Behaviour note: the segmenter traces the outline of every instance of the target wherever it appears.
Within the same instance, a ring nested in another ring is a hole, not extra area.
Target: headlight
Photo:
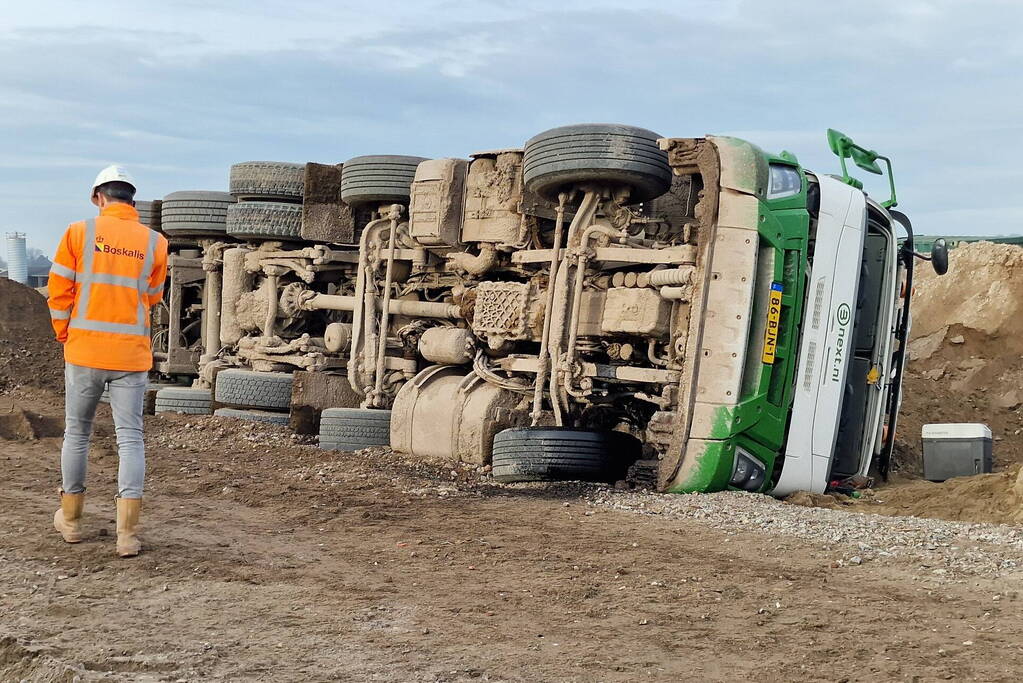
[[[802,175],[798,168],[783,164],[770,164],[769,169],[769,183],[767,195],[767,199],[770,200],[793,196],[799,193],[802,187]]]
[[[736,447],[735,451],[732,477],[728,483],[732,486],[749,491],[758,491],[763,485],[766,478],[766,467],[761,461],[740,447]]]

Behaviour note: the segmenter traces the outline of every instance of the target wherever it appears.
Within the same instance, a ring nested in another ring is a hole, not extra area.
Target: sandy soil
[[[405,681],[531,680],[1018,680],[1023,667],[1023,617],[1018,596],[1023,580],[1017,571],[939,577],[907,557],[850,565],[835,560],[847,551],[837,545],[711,525],[698,519],[672,519],[592,506],[570,489],[508,489],[489,484],[474,471],[442,470],[408,463],[386,453],[348,455],[322,452],[275,431],[207,418],[147,417],[150,455],[144,555],[123,561],[113,555],[113,500],[116,460],[109,417],[103,417],[93,449],[85,542],[68,547],[50,527],[58,482],[57,437],[0,441],[0,458],[6,477],[0,508],[0,680],[360,680]],[[19,407],[53,419],[60,399],[39,389],[11,395]]]
[[[996,472],[1023,462],[1023,352],[1023,317],[1018,313],[1023,299],[1023,247],[982,242],[961,246],[951,251],[949,273],[937,277],[925,263],[918,266],[913,305],[912,341],[897,434],[896,468],[904,474],[919,476],[921,472],[920,432],[923,424],[941,422],[978,422],[990,425],[995,439],[993,453]]]

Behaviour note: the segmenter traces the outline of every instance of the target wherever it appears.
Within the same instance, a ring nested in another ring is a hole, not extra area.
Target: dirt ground
[[[59,478],[57,437],[0,441],[5,482],[0,510],[0,603],[0,679],[43,681],[102,680],[369,680],[392,681],[559,680],[1018,680],[1023,664],[1023,617],[1018,596],[1023,582],[1016,571],[936,578],[908,558],[855,565],[836,563],[837,545],[805,542],[754,531],[716,529],[698,520],[674,520],[594,507],[571,491],[501,488],[474,472],[413,465],[387,453],[326,454],[273,428],[184,416],[148,417],[149,470],[143,555],[131,561],[114,557],[113,500],[117,455],[105,406],[92,453],[85,542],[66,546],[50,526]],[[44,390],[20,389],[5,396],[0,411],[17,407],[54,420],[60,399]]]
[[[666,680],[848,681],[1019,680],[1023,671],[1023,536],[1016,527],[996,527],[913,520],[903,515],[1019,525],[1023,513],[1021,396],[1023,328],[1015,309],[1023,294],[1023,251],[982,244],[954,250],[951,268],[975,277],[938,280],[923,274],[914,321],[915,340],[900,424],[896,479],[857,502],[845,497],[806,496],[798,506],[764,507],[753,515],[730,499],[715,499],[716,518],[704,513],[701,501],[604,490],[607,506],[572,487],[500,487],[477,469],[443,469],[405,461],[387,451],[346,454],[324,452],[279,428],[205,417],[167,415],[147,418],[148,473],[142,557],[121,561],[114,556],[113,500],[117,460],[109,411],[102,405],[91,457],[85,542],[69,547],[50,526],[58,487],[62,397],[59,347],[50,340],[43,299],[0,283],[0,463],[6,476],[0,502],[0,681],[355,680],[401,681]],[[987,422],[995,433],[996,474],[936,484],[920,481],[920,425],[943,420]],[[885,539],[877,549],[848,535],[845,526]],[[652,513],[656,503],[687,515]],[[1005,543],[990,552],[983,543],[1000,538]]]

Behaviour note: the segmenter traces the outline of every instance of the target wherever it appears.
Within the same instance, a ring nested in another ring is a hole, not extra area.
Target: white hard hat
[[[97,188],[103,184],[116,181],[125,183],[131,186],[134,191],[136,189],[135,182],[124,167],[117,165],[110,165],[99,172],[93,184],[90,198],[95,200],[96,192]]]

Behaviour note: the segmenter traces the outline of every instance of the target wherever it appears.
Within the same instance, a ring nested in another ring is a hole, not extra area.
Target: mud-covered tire
[[[289,414],[285,413],[256,410],[248,410],[229,408],[219,408],[213,414],[218,417],[225,417],[242,420],[287,426],[289,423]]]
[[[391,410],[332,408],[321,411],[319,445],[321,449],[328,450],[353,451],[379,446],[390,446],[390,426]]]
[[[260,372],[237,369],[227,369],[216,374],[215,396],[218,403],[244,408],[279,410],[288,410],[290,406],[293,382],[293,375],[289,373],[273,372]]]
[[[227,210],[236,200],[229,193],[201,191],[183,191],[169,194],[162,200],[160,216],[162,231],[169,236],[212,237],[221,237],[225,236]]]
[[[162,389],[156,394],[155,413],[172,412],[207,415],[211,413],[211,390],[184,387],[182,388],[168,388]]]
[[[297,241],[301,241],[302,205],[278,202],[250,201],[232,205],[227,213],[227,234],[238,239]]]
[[[150,381],[147,385],[144,402],[144,409],[143,411],[145,415],[151,415],[155,414],[156,398],[157,394],[161,391],[168,388],[176,389],[189,387],[180,383],[174,382],[154,382]]]
[[[341,199],[349,205],[376,203],[389,203],[408,204],[411,193],[411,186],[419,163],[428,160],[422,157],[391,155],[372,155],[355,157],[343,163],[340,187]]]
[[[551,129],[531,138],[524,146],[523,175],[526,188],[552,201],[556,201],[559,192],[576,184],[590,182],[627,186],[633,188],[628,203],[643,202],[663,194],[670,187],[672,174],[666,153],[657,146],[658,134],[645,129],[617,124],[580,124]]]
[[[161,231],[161,212],[162,200],[152,200],[150,201],[136,201],[135,207],[139,215],[139,222],[144,225],[154,230]]]
[[[604,482],[613,482],[625,477],[628,467],[641,455],[641,444],[638,439],[621,432],[549,427],[508,428],[494,437],[492,461],[493,477],[500,482],[555,481],[574,480]]]
[[[303,198],[305,165],[286,162],[260,161],[252,161],[233,164],[230,171],[230,193],[239,200],[268,200],[286,202],[301,202]]]

